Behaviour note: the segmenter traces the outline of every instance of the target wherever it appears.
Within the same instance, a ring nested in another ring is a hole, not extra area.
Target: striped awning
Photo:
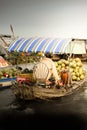
[[[85,42],[81,41],[71,41],[69,45],[68,43],[68,45],[65,52],[67,53],[78,54],[86,54],[86,49]]]
[[[31,37],[29,38],[20,38],[18,39],[9,45],[11,46],[8,47],[8,51],[11,52],[17,51],[18,52],[34,52],[36,53],[41,51],[42,52],[47,53],[51,53],[55,54],[60,53],[64,53],[67,47],[71,40],[72,39],[66,38],[45,38],[35,37]]]

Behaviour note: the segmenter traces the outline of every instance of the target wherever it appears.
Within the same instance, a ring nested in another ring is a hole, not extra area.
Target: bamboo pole
[[[10,25],[10,27],[12,34],[12,39],[14,40],[15,39],[14,32],[12,25]]]
[[[69,64],[68,73],[69,71],[69,77],[68,81],[69,85],[71,84],[72,87],[72,77],[70,71],[70,59],[73,53],[74,45],[75,47],[75,41],[73,45],[73,46],[70,50],[71,53],[70,54],[68,58]],[[69,82],[70,82],[71,83],[69,83]]]
[[[2,36],[0,36],[1,39],[8,48],[8,45],[4,39],[3,40]]]

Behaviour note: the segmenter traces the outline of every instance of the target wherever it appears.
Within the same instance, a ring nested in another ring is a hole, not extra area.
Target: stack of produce
[[[85,77],[86,72],[84,68],[83,69],[83,65],[80,59],[81,58],[73,58],[75,59],[72,58],[68,60],[62,59],[56,62],[55,63],[58,73],[60,76],[60,72],[65,69],[69,69],[71,73],[72,79],[72,80],[77,81],[83,80]]]
[[[15,68],[4,68],[0,70],[0,79],[8,78],[12,78],[17,76],[19,72],[20,74],[20,71]]]

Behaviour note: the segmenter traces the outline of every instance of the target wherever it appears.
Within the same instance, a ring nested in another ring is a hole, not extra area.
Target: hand
[[[46,81],[46,85],[51,85],[53,83],[51,81],[47,80]]]
[[[63,85],[62,81],[60,80],[58,80],[57,83],[61,88]]]

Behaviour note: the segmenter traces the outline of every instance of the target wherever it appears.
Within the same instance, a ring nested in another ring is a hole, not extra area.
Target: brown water
[[[80,89],[71,95],[65,96],[67,97],[62,97],[54,100],[44,101],[40,100],[32,101],[25,101],[17,100],[12,92],[11,88],[0,90],[0,130],[1,130],[6,128],[14,130],[12,129],[22,128],[26,129],[28,125],[29,127],[31,126],[32,128],[36,126],[36,127],[41,128],[46,128],[46,126],[53,128],[57,127],[62,129],[64,129],[62,128],[71,130],[71,128],[76,129],[87,130],[87,81]],[[31,124],[32,122],[33,124],[33,125]],[[42,127],[39,126],[42,125]]]

